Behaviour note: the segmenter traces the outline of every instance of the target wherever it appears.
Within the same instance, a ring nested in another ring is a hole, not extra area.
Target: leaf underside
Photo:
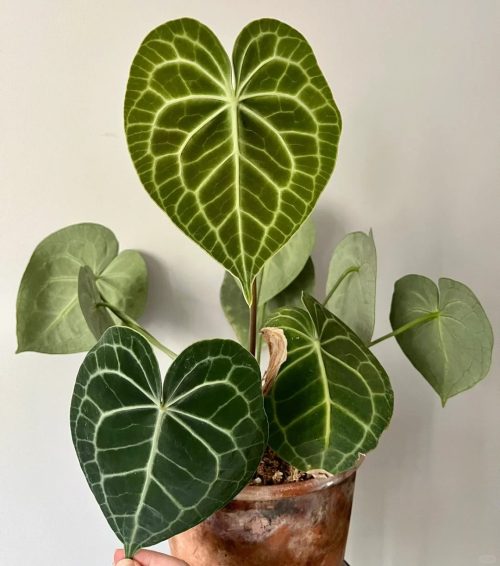
[[[353,467],[361,454],[366,453],[377,445],[379,437],[390,421],[393,408],[393,395],[389,379],[379,362],[358,337],[341,321],[311,297],[305,295],[303,301],[305,308],[286,308],[279,311],[268,321],[268,325],[283,329],[288,343],[287,361],[283,365],[272,389],[266,399],[266,410],[268,415],[270,431],[269,444],[280,456],[301,470],[324,469],[331,473],[339,473]]]
[[[84,223],[66,227],[48,236],[36,247],[23,276],[17,298],[17,326],[18,352],[33,351],[55,354],[85,351],[93,346],[96,340],[88,326],[79,304],[78,291],[78,280],[81,267],[87,267],[94,276],[97,288],[102,296],[135,319],[142,314],[146,302],[148,281],[146,263],[138,252],[129,249],[118,254],[118,241],[110,230],[98,224]]]
[[[78,278],[78,298],[81,311],[89,328],[94,336],[97,341],[107,329],[115,324],[110,314],[107,309],[98,306],[102,299],[92,270],[87,266],[80,267]]]
[[[109,524],[125,546],[127,556],[132,557],[139,548],[155,544],[195,525],[224,505],[239,492],[250,479],[260,460],[266,441],[267,424],[264,411],[259,368],[254,358],[237,343],[227,340],[212,340],[195,343],[180,354],[170,367],[162,387],[158,363],[148,342],[133,330],[123,327],[109,328],[84,360],[77,377],[71,408],[71,427],[73,440],[84,474]]]
[[[337,316],[359,336],[366,345],[371,342],[375,321],[375,310],[377,263],[376,251],[372,233],[355,232],[348,234],[336,247],[331,259],[326,287],[327,297],[331,289],[336,289],[325,305],[328,309]]]
[[[340,116],[311,48],[301,34],[286,24],[270,19],[257,20],[246,26],[235,41],[232,63],[214,33],[195,19],[181,19],[168,22],[152,31],[144,40],[132,64],[125,102],[125,126],[130,153],[140,178],[149,194],[180,228],[241,281],[246,300],[250,303],[252,282],[267,260],[283,246],[309,215],[333,170],[341,126]]]
[[[429,315],[433,318],[395,337],[406,356],[440,396],[443,405],[451,397],[472,387],[486,376],[490,368],[493,344],[493,334],[491,325],[478,299],[469,288],[460,282],[445,278],[439,279],[439,287],[431,280],[426,277],[417,275],[407,275],[396,282],[393,296],[390,319],[394,330],[418,318]]]

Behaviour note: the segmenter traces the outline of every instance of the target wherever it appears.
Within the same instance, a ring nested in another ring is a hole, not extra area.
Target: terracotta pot
[[[247,486],[233,501],[197,526],[172,538],[170,544],[172,554],[194,566],[342,566],[349,526],[356,472],[352,470],[338,476],[275,486]]]

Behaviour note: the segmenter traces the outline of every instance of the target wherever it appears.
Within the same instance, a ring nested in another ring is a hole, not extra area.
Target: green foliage
[[[180,19],[163,24],[151,32],[142,43],[132,64],[125,102],[125,126],[130,152],[137,171],[148,193],[181,229],[241,281],[246,301],[251,303],[251,284],[264,265],[290,238],[310,214],[334,167],[341,126],[341,120],[329,87],[318,66],[313,51],[302,35],[286,24],[271,19],[255,20],[241,31],[234,46],[232,63],[214,33],[200,22],[190,19]]]
[[[443,406],[449,398],[472,387],[486,376],[490,368],[493,344],[493,335],[490,323],[479,301],[470,289],[460,282],[445,278],[439,279],[439,289],[432,280],[423,276],[415,275],[407,275],[396,282],[393,296],[390,319],[397,341],[407,357],[440,396]],[[398,333],[398,329],[405,330]]]
[[[243,346],[247,346],[249,341],[249,307],[245,300],[240,286],[234,277],[226,271],[220,291],[220,303],[226,318],[233,329],[238,340]],[[258,331],[265,322],[267,314],[281,307],[288,306],[302,306],[302,292],[312,293],[314,289],[315,277],[314,265],[312,259],[308,258],[307,262],[297,277],[281,292],[266,303],[259,303]]]
[[[408,358],[439,394],[443,401],[482,380],[489,370],[493,343],[492,328],[476,296],[462,284],[449,279],[439,280],[439,288],[427,278],[411,274],[396,282],[391,311],[392,333],[371,342],[375,318],[377,259],[372,233],[349,233],[335,249],[329,267],[325,307],[311,297],[316,279],[311,255],[316,233],[309,217],[334,168],[341,127],[340,114],[309,44],[299,32],[277,20],[263,19],[248,24],[236,38],[231,61],[213,32],[196,20],[182,19],[161,24],[144,39],[132,63],[125,101],[124,117],[128,147],[139,177],[152,198],[184,232],[226,268],[219,301],[241,344],[249,344],[249,308],[252,284],[257,277],[256,328],[266,325],[282,329],[287,339],[287,359],[274,377],[285,357],[283,332],[268,330],[272,364],[264,379],[270,446],[284,459],[301,470],[322,469],[335,474],[353,468],[360,455],[374,448],[393,415],[393,394],[387,374],[368,347],[394,335]],[[201,341],[176,355],[133,320],[142,315],[147,295],[147,268],[139,252],[129,250],[119,253],[115,235],[103,226],[88,223],[69,226],[49,236],[37,246],[23,276],[17,300],[18,351],[69,353],[90,349],[78,373],[71,406],[71,434],[85,476],[109,524],[125,546],[127,556],[196,525],[234,497],[252,477],[269,437],[258,363],[245,348],[230,340]],[[163,380],[151,344],[175,359]],[[119,320],[127,327],[113,326]]]
[[[249,307],[244,297],[241,287],[238,282],[229,272],[225,272],[220,291],[220,303],[226,318],[233,330],[240,344],[246,347],[249,342]]]
[[[102,300],[97,284],[96,279],[91,269],[87,266],[82,266],[79,271],[78,280],[78,297],[81,310],[86,322],[94,337],[98,340],[105,331],[115,324],[108,310],[99,306]]]
[[[283,308],[268,321],[268,325],[283,329],[288,342],[288,356],[266,400],[266,409],[269,420],[269,444],[281,457],[301,470],[322,469],[332,473],[339,473],[353,467],[360,454],[364,454],[375,447],[381,434],[388,424],[392,415],[393,405],[393,395],[389,379],[379,362],[358,337],[339,319],[311,297],[305,295],[303,299],[304,308]]]
[[[270,313],[279,308],[283,307],[302,306],[302,297],[303,293],[312,294],[314,293],[315,280],[315,271],[312,258],[309,257],[304,267],[297,277],[282,291],[267,303],[267,311]]]
[[[366,345],[372,338],[375,320],[376,277],[377,271],[377,256],[372,231],[368,235],[362,232],[348,233],[335,249],[330,263],[326,288],[326,297],[325,306],[337,316],[359,336]]]
[[[94,345],[96,340],[88,326],[79,304],[78,293],[78,280],[81,267],[87,267],[94,276],[96,286],[101,295],[131,316],[137,317],[143,312],[147,296],[147,268],[141,255],[137,251],[127,250],[118,254],[118,241],[110,230],[98,224],[84,223],[63,228],[44,239],[36,248],[23,275],[17,299],[17,326],[18,352],[33,351],[48,353],[73,353],[87,350]],[[89,281],[87,276],[87,291]]]
[[[212,340],[195,343],[179,355],[169,369],[162,385],[158,363],[149,344],[141,335],[126,327],[114,327],[107,330],[83,362],[76,381],[71,408],[71,427],[73,440],[84,474],[108,522],[125,546],[127,556],[131,558],[139,548],[157,543],[197,524],[233,498],[250,479],[258,464],[266,443],[267,427],[264,411],[259,368],[254,358],[237,343],[227,340]]]
[[[292,284],[299,276],[312,253],[315,241],[315,228],[313,223],[309,218],[295,234],[286,245],[281,248],[271,259],[266,262],[262,270],[259,282],[259,303],[264,304],[268,302]]]
[[[309,286],[314,284],[314,268],[309,255],[312,251],[315,239],[315,229],[312,221],[308,220],[281,250],[267,261],[258,279],[259,325],[263,325],[266,310],[271,310],[280,306],[286,306],[282,300],[300,301],[302,291],[309,291]],[[238,281],[226,271],[220,291],[220,302],[226,318],[231,325],[239,341],[244,346],[248,345],[249,309]],[[269,309],[265,308],[269,302]]]

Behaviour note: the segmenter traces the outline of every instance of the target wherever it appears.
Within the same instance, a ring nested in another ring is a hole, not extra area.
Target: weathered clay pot
[[[173,555],[184,560],[191,566],[342,566],[349,526],[356,472],[353,470],[340,475],[325,479],[316,479],[275,486],[248,486],[228,505],[197,526],[170,539],[170,547]]]

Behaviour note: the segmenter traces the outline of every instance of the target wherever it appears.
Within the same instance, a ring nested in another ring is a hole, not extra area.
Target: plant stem
[[[328,293],[323,303],[323,306],[325,306],[338,288],[343,281],[350,273],[359,271],[359,267],[355,266],[351,266],[345,270],[333,286],[331,290]]]
[[[255,278],[252,284],[252,302],[250,306],[249,339],[249,350],[252,355],[255,356],[256,350],[257,318],[258,303],[257,284],[257,278]]]
[[[399,335],[417,326],[425,323],[435,318],[439,317],[439,311],[434,311],[426,314],[409,322],[397,329],[392,332],[382,336],[371,342],[368,346],[371,347],[385,340]]]
[[[103,300],[95,305],[99,307],[104,307],[108,309],[119,318],[122,322],[142,335],[151,343],[167,355],[172,359],[174,359],[178,356],[174,352],[164,345],[137,322],[113,305]]]
[[[267,303],[264,303],[258,307],[257,318],[257,326],[260,330],[264,323],[265,316]],[[256,358],[258,363],[260,363],[262,346],[262,333],[258,332],[257,338],[256,351]]]

